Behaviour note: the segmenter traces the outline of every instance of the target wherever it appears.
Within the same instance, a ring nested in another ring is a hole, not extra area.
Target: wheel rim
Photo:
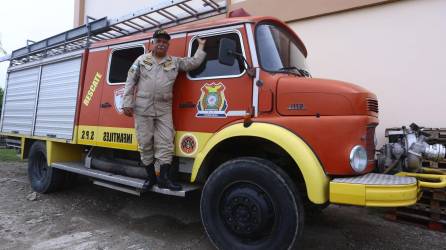
[[[220,205],[220,215],[224,223],[226,229],[235,236],[243,240],[256,241],[264,239],[270,234],[273,229],[275,220],[277,218],[272,200],[268,194],[255,184],[244,182],[238,182],[229,186],[223,193]]]
[[[46,177],[47,171],[47,161],[45,155],[42,153],[38,153],[35,157],[34,166],[34,170],[35,176],[37,179],[37,180],[41,181]]]

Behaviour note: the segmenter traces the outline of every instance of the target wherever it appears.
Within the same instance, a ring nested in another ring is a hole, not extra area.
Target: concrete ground
[[[33,197],[26,174],[26,164],[2,162],[0,166],[0,249],[207,249],[213,249],[201,225],[199,213],[199,194],[188,198],[167,197],[152,193],[138,197],[99,187],[83,181],[72,189],[48,195],[39,195]],[[386,221],[379,210],[349,207],[331,206],[320,215],[307,218],[305,231],[301,241],[304,249],[446,249],[446,234],[427,230],[413,226]]]

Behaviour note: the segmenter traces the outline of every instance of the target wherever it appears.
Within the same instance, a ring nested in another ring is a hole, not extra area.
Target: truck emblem
[[[114,93],[114,104],[115,110],[119,113],[123,113],[123,105],[124,91],[124,87],[122,87],[120,88],[115,90]]]
[[[288,110],[305,110],[305,108],[304,104],[300,103],[294,103],[296,104],[291,104],[288,106]]]
[[[181,137],[179,146],[181,150],[182,153],[186,155],[193,155],[197,150],[198,146],[198,142],[196,137],[192,134],[188,133],[189,134],[185,134]]]
[[[221,118],[226,118],[226,110],[228,106],[224,93],[225,87],[221,82],[217,83],[213,82],[213,83],[205,83],[201,89],[201,95],[197,107],[198,113],[197,111],[196,117]]]

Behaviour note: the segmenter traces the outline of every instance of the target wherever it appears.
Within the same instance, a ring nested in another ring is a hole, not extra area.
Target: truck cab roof
[[[280,26],[286,30],[296,38],[305,57],[307,56],[307,51],[305,46],[301,39],[297,36],[293,30],[288,27],[285,23],[278,19],[274,17],[270,16],[245,16],[241,17],[228,17],[220,19],[215,20],[211,20],[204,22],[199,22],[187,23],[182,25],[171,27],[166,29],[167,32],[172,35],[203,30],[206,30],[221,27],[234,25],[247,23],[251,23],[256,24],[260,22],[266,22],[273,23]],[[151,38],[153,35],[154,31],[150,31],[148,32],[142,32],[135,34],[118,38],[106,40],[99,41],[92,43],[91,48],[95,48],[131,42]]]

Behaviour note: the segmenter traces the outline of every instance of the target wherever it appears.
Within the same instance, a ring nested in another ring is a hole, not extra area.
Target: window
[[[140,46],[138,47],[128,48],[116,50],[112,52],[110,63],[109,73],[108,78],[109,83],[113,84],[114,83],[123,83],[126,81],[128,72],[131,66],[134,62],[140,55],[144,54],[144,47]]]
[[[306,63],[306,58],[299,48],[298,45],[293,36],[278,26],[267,24],[261,24],[256,29],[256,40],[258,47],[258,52],[261,66],[266,70],[275,72],[286,71],[293,71],[305,76],[310,76]]]
[[[221,64],[218,59],[218,55],[220,40],[223,38],[227,38],[236,41],[236,52],[242,53],[242,50],[239,36],[235,33],[230,33],[208,37],[203,37],[207,40],[204,49],[207,54],[206,59],[200,67],[188,73],[193,78],[201,78],[221,76],[231,76],[240,75],[244,70],[244,66],[242,60],[236,60],[234,64],[231,66]],[[192,44],[191,57],[195,53],[198,47],[198,41],[194,40]]]

